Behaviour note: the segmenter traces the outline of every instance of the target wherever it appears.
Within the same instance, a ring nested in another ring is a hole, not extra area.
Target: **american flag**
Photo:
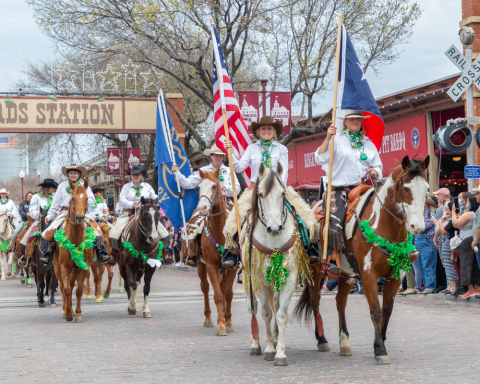
[[[14,137],[0,137],[0,149],[3,148],[18,148],[18,139]]]
[[[242,116],[240,110],[229,74],[227,64],[215,29],[212,25],[212,39],[214,52],[213,71],[214,114],[215,128],[215,138],[216,144],[222,151],[227,152],[223,144],[225,140],[225,134],[223,116],[222,111],[226,112],[227,123],[229,131],[229,137],[232,144],[232,156],[236,156],[237,160],[241,158],[251,141],[246,125]],[[250,167],[243,172],[249,186],[251,174]],[[220,68],[222,76],[218,77],[218,68]]]

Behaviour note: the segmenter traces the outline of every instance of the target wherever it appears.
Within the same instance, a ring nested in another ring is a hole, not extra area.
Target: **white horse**
[[[289,318],[287,311],[298,282],[298,277],[304,268],[308,271],[308,261],[292,215],[285,210],[286,194],[281,177],[283,170],[281,164],[277,163],[276,171],[265,168],[262,163],[259,169],[259,179],[255,187],[253,196],[252,213],[245,224],[254,228],[252,238],[245,228],[240,239],[244,258],[244,274],[243,278],[250,312],[251,308],[249,284],[251,280],[254,293],[255,314],[257,311],[257,299],[266,328],[266,346],[264,356],[265,360],[274,362],[274,366],[287,366],[287,359],[285,352],[284,330]],[[284,258],[280,270],[280,274],[275,275],[279,281],[275,282],[268,271],[275,262],[274,258],[281,261],[282,254]],[[252,333],[250,355],[261,355],[261,346]],[[271,328],[272,310],[275,318],[273,333]],[[250,238],[252,239],[252,253],[249,257]],[[280,282],[288,273],[288,276],[282,284]],[[266,282],[270,275],[270,283]],[[280,251],[270,255],[275,250]]]
[[[7,241],[12,241],[13,229],[8,219],[7,211],[3,210],[0,210],[0,242]],[[4,261],[4,257],[7,257],[7,275],[13,277],[14,279],[16,270],[13,270],[14,262],[14,252],[9,252],[11,253],[3,252],[0,248],[0,258],[1,280],[5,281]]]

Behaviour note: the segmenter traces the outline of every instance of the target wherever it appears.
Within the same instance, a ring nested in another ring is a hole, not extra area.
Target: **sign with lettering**
[[[127,157],[128,171],[130,172],[132,168],[132,166],[137,165],[141,165],[141,161],[140,148],[127,148]]]
[[[244,120],[246,125],[249,132],[251,132],[251,123],[253,122],[257,123],[259,119],[259,91],[238,91],[239,99],[239,103],[241,107],[240,112]]]
[[[270,94],[270,109],[271,107],[270,116],[276,121],[282,121],[283,127],[283,134],[289,134],[291,130],[291,94],[289,91],[285,92],[276,92],[271,91]]]
[[[112,174],[120,174],[121,172],[121,163],[120,148],[107,148],[107,174],[111,175]]]
[[[456,102],[469,87],[474,83],[480,90],[480,55],[472,64],[467,67],[459,78],[455,82],[452,86],[447,92],[451,99]],[[456,66],[463,69],[464,63],[464,58],[458,56],[458,54],[454,54],[451,47],[446,53],[446,54]],[[450,56],[449,54],[452,50],[452,54]]]
[[[466,68],[467,63],[466,59],[460,50],[458,50],[453,44],[445,53],[446,56],[463,72]]]
[[[465,178],[468,179],[479,179],[480,177],[480,166],[465,166],[464,172],[465,174]]]

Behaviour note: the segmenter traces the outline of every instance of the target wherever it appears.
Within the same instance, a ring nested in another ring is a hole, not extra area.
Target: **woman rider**
[[[33,219],[34,221],[21,240],[20,245],[20,258],[18,262],[21,266],[26,266],[26,259],[24,258],[27,241],[34,227],[39,226],[40,214],[40,208],[47,212],[52,203],[55,192],[58,186],[54,179],[44,179],[44,181],[38,185],[40,188],[36,194],[32,198],[30,202],[29,213],[28,211],[27,218]]]
[[[344,130],[337,134],[337,128],[332,125],[328,128],[326,138],[315,154],[316,163],[322,166],[328,181],[330,140],[335,134],[332,174],[332,203],[336,209],[331,209],[331,217],[334,216],[338,225],[329,227],[329,244],[337,250],[342,253],[343,227],[345,220],[348,201],[348,191],[361,183],[368,173],[373,179],[381,179],[383,166],[377,149],[373,142],[365,136],[362,125],[364,119],[370,116],[362,116],[362,111],[346,110],[344,118],[338,118],[344,120]],[[344,204],[339,204],[340,200]]]
[[[2,210],[6,211],[6,212],[8,216],[11,220],[16,219],[18,224],[21,220],[19,213],[16,207],[14,202],[8,198],[8,194],[9,194],[5,188],[1,188],[3,189],[0,189],[0,211]]]
[[[103,193],[104,189],[97,187],[91,188],[95,198],[95,203],[87,209],[89,213],[98,224],[104,217],[106,221],[108,214],[108,208],[106,204],[103,200]]]
[[[204,151],[204,156],[209,156],[211,160],[211,164],[205,166],[200,168],[203,172],[210,172],[214,171],[220,166],[220,174],[219,178],[222,192],[224,196],[233,197],[233,191],[229,168],[222,163],[226,154],[214,144],[213,144],[212,148]],[[177,173],[180,186],[185,189],[195,189],[202,181],[198,171],[186,178],[181,172]],[[187,265],[196,266],[196,261],[198,246],[192,246],[195,239],[190,242],[191,246],[189,247],[190,253],[187,261]],[[188,223],[194,225],[200,217],[199,214],[195,211],[190,219]],[[241,187],[235,174],[235,182],[237,195],[240,191]],[[173,173],[174,172],[178,171],[178,167],[175,163],[172,168]]]
[[[20,203],[18,209],[21,219],[20,223],[16,227],[12,236],[12,240],[7,248],[7,252],[11,252],[14,250],[16,242],[16,237],[21,230],[27,225],[28,217],[27,217],[29,210],[30,204],[33,196],[33,192],[27,192],[25,196],[25,200]],[[19,262],[20,264],[20,259]]]
[[[274,121],[272,117],[268,116],[263,116],[258,124],[254,122],[251,125],[252,135],[259,140],[249,145],[241,159],[237,160],[235,156],[232,156],[233,167],[236,172],[241,172],[250,166],[251,172],[251,182],[250,189],[253,189],[254,184],[258,179],[258,169],[262,162],[267,168],[276,169],[277,163],[281,163],[283,170],[282,177],[283,185],[286,186],[288,177],[288,152],[287,148],[276,140],[283,132],[283,125],[281,121]],[[287,200],[294,206],[298,216],[304,221],[310,233],[310,237],[313,239],[315,235],[314,224],[315,226],[315,219],[311,210],[307,203],[291,188],[286,189]],[[233,249],[238,248],[238,244],[235,244],[234,237],[237,231],[236,220],[233,210],[225,224],[224,233],[226,240],[226,248]],[[242,225],[251,206],[252,194],[245,191],[239,201],[239,206],[240,220]],[[236,258],[227,250],[223,262],[224,266],[231,269],[237,262]],[[225,148],[232,148],[231,142],[225,142]]]
[[[116,221],[115,224],[109,233],[109,242],[112,249],[112,256],[116,259],[119,249],[119,240],[122,233],[129,221],[130,215],[134,214],[136,209],[140,206],[140,201],[142,197],[148,199],[157,200],[157,196],[151,185],[141,180],[146,177],[147,171],[142,169],[140,165],[133,165],[131,171],[125,171],[131,177],[131,182],[125,184],[121,191],[119,201],[123,211]],[[167,237],[168,233],[162,225],[158,225],[157,229],[160,239]]]
[[[69,186],[69,181],[76,185],[84,185],[82,178],[87,177],[87,172],[86,168],[75,163],[71,163],[68,167],[62,167],[62,172],[69,180],[63,182],[58,186],[57,192],[53,198],[51,206],[44,221],[50,226],[42,233],[43,240],[46,240],[41,261],[47,264],[53,257],[54,235],[57,230],[63,223],[67,217],[72,193]],[[86,212],[84,218],[85,223],[93,229],[96,235],[96,251],[98,263],[104,263],[110,260],[110,257],[107,255],[101,230],[98,228],[97,224],[92,218],[88,212]],[[88,205],[93,205],[95,200],[91,188],[87,187]]]

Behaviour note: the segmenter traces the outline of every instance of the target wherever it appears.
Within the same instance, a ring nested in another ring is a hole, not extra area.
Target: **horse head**
[[[265,227],[268,233],[274,236],[278,235],[285,228],[286,214],[285,208],[286,198],[286,193],[282,180],[283,166],[278,162],[275,171],[265,167],[263,163],[259,166],[259,178],[254,189],[253,196],[254,202],[252,206],[253,216],[254,225],[259,219]]]
[[[392,174],[394,193],[394,198],[398,212],[403,212],[407,225],[408,230],[416,236],[425,230],[425,226],[423,214],[424,212],[424,205],[427,191],[429,187],[425,172],[429,164],[429,156],[421,160],[410,159],[406,155],[402,161],[395,169]]]
[[[203,172],[200,168],[199,173],[202,180],[199,186],[199,192],[200,198],[197,207],[199,214],[204,216],[208,214],[212,207],[216,206],[221,204],[223,200],[221,190],[220,179],[219,181],[220,173],[220,166],[215,171],[207,172]]]
[[[73,215],[73,220],[75,225],[79,225],[83,224],[85,215],[88,209],[88,196],[87,192],[88,186],[88,180],[85,180],[84,185],[79,185],[75,186],[70,180],[69,182],[69,186],[72,192],[70,203],[70,210]]]
[[[138,223],[139,227],[144,235],[147,243],[150,244],[158,243],[159,239],[158,232],[158,226],[161,226],[160,219],[160,215],[158,207],[156,200],[152,199],[153,200],[147,199],[142,196],[141,199],[141,206],[138,215]]]
[[[5,210],[0,210],[0,236],[3,236],[5,233],[7,229],[8,222],[8,218],[7,211]]]

